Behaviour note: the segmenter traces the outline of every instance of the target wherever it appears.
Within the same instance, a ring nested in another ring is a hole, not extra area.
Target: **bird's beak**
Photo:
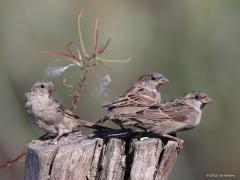
[[[211,103],[213,100],[212,99],[208,97],[203,97],[205,98],[201,99],[201,103],[204,104]]]
[[[163,77],[158,81],[159,86],[160,85],[170,82],[169,81],[167,78]]]
[[[49,93],[51,93],[55,91],[56,90],[54,86],[49,86],[48,89]]]

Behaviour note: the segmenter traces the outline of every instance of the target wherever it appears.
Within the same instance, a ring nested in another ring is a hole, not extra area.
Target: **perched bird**
[[[108,114],[105,118],[111,120],[116,123],[122,127],[135,127],[149,131],[155,134],[163,135],[166,134],[176,133],[176,132],[196,127],[200,123],[202,112],[202,108],[208,103],[212,101],[206,94],[198,91],[192,91],[179,98],[170,100],[148,107],[127,107],[120,109],[114,111]]]
[[[152,72],[150,73],[146,73],[140,76],[135,84],[127,91],[123,94],[118,97],[114,100],[111,102],[113,103],[103,106],[108,108],[109,114],[106,115],[105,118],[99,120],[97,123],[98,124],[104,123],[106,121],[110,119],[106,117],[113,115],[115,111],[117,112],[121,111],[127,107],[132,108],[150,106],[161,102],[161,95],[158,90],[159,86],[168,82],[168,79],[164,77],[165,76],[161,74],[156,72]]]
[[[62,105],[55,101],[51,95],[55,89],[53,83],[48,81],[43,80],[35,83],[32,87],[30,91],[25,94],[26,102],[25,107],[27,113],[29,117],[39,128],[48,133],[57,134],[56,140],[60,137],[65,133],[72,132],[75,128],[80,127],[87,127],[95,129],[101,129],[105,127],[103,127],[87,121],[81,119],[71,111],[67,109]]]
[[[146,106],[153,105],[157,103],[160,103],[161,99],[161,95],[158,89],[159,86],[168,82],[168,79],[163,76],[163,75],[159,73],[154,72],[152,73],[146,73],[140,76],[135,84],[126,92],[122,95],[118,97],[110,104],[104,106],[104,107],[108,107],[108,110],[111,110],[115,108],[131,106]]]

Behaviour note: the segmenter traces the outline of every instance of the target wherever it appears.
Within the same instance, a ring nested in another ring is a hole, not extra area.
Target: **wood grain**
[[[163,180],[167,179],[177,158],[178,152],[178,144],[174,141],[167,141],[165,146],[160,138],[143,138],[132,134],[128,137],[103,137],[97,136],[93,138],[89,138],[81,135],[77,132],[66,137],[61,138],[59,142],[55,143],[50,140],[44,141],[35,141],[29,144],[27,154],[25,168],[25,180],[44,180],[48,179],[53,180],[120,180],[128,179],[135,180]]]

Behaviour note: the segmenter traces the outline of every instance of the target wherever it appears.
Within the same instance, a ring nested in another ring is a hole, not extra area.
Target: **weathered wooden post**
[[[164,144],[160,138],[140,138],[133,135],[126,137],[96,137],[92,138],[81,136],[80,133],[74,133],[62,138],[57,144],[53,144],[50,140],[44,141],[35,141],[29,144],[28,146],[25,169],[25,180],[44,180],[48,179],[53,180],[96,180],[121,180],[125,179],[140,180],[158,180],[167,179],[171,171],[177,157],[178,151],[178,146],[176,142],[169,140]]]

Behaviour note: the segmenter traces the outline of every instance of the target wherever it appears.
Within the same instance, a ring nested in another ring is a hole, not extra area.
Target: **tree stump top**
[[[166,142],[159,138],[149,137],[143,137],[136,135],[112,137],[104,136],[99,136],[95,134],[91,137],[82,136],[79,132],[75,132],[66,137],[62,137],[55,145],[51,140],[41,141],[37,140],[30,143],[28,146],[25,169],[25,180],[44,180],[48,179],[53,180],[78,180],[80,179],[93,180],[97,179],[102,180],[121,180],[125,179],[150,180],[156,179],[157,180],[167,179],[171,171],[177,157],[178,151],[178,144],[174,141],[170,140]]]

